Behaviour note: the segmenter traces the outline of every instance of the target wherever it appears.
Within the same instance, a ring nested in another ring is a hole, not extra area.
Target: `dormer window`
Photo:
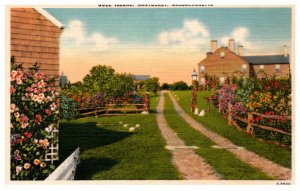
[[[275,70],[278,71],[280,70],[280,64],[276,64],[275,66]]]
[[[264,65],[261,65],[259,66],[262,71],[264,69]]]
[[[220,57],[223,58],[225,57],[225,53],[223,51],[220,53]]]

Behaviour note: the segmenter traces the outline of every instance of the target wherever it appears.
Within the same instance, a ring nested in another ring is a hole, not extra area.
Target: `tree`
[[[146,79],[145,86],[146,91],[153,92],[155,94],[157,94],[157,92],[159,89],[159,78],[155,77],[153,77],[151,78],[147,80]]]
[[[163,83],[161,87],[162,90],[169,90],[171,85],[167,83]]]
[[[95,66],[91,69],[89,74],[84,77],[82,86],[84,91],[89,93],[91,98],[95,95],[100,92],[104,92],[106,98],[115,98],[124,96],[127,92],[135,90],[134,89],[134,87],[133,76],[128,74],[121,74],[115,73],[115,70],[109,66],[102,65],[99,65]]]
[[[178,81],[180,82],[174,82],[171,87],[172,90],[188,90],[189,88],[189,87],[186,82],[182,81]]]
[[[84,89],[90,93],[90,95],[94,95],[99,92],[106,92],[106,93],[110,91],[114,81],[114,77],[115,71],[112,67],[103,65],[99,65],[92,67],[92,69],[90,70],[90,74],[86,75],[83,79],[83,83]]]

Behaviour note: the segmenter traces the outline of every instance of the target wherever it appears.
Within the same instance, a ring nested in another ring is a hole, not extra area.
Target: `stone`
[[[205,110],[204,109],[200,111],[202,112],[199,113],[199,116],[204,117],[205,115]]]

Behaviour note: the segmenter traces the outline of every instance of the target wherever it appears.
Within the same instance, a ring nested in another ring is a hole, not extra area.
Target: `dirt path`
[[[183,177],[184,179],[189,180],[216,180],[221,178],[219,176],[212,167],[205,162],[201,157],[194,152],[192,148],[185,148],[186,146],[185,144],[177,135],[168,125],[163,113],[164,101],[163,92],[161,92],[158,105],[156,109],[157,110],[156,119],[162,135],[166,141],[167,145],[170,149],[172,154],[172,162],[176,167]]]
[[[188,115],[179,105],[172,94],[169,92],[172,101],[175,109],[182,118],[192,127],[216,143],[216,145],[229,151],[237,156],[241,160],[247,163],[260,170],[266,174],[270,176],[274,177],[280,180],[291,180],[291,169],[281,166],[261,156],[260,156],[253,152],[246,149],[247,148],[240,147],[234,144],[229,140],[223,137],[216,133],[211,131]]]

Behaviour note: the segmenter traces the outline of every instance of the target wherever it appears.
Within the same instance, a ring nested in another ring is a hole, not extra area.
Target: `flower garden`
[[[290,118],[291,114],[291,86],[290,79],[277,79],[275,77],[268,79],[269,78],[261,79],[250,78],[246,79],[242,78],[233,84],[226,84],[218,88],[211,98],[214,104],[218,107],[219,111],[223,113],[226,118],[230,117],[236,123],[235,125],[242,129],[246,129],[249,123],[255,124],[255,126],[250,133],[256,137],[287,145],[291,145],[291,127],[292,123]],[[252,115],[250,121],[247,121],[249,112]],[[231,106],[230,110],[228,106]]]

